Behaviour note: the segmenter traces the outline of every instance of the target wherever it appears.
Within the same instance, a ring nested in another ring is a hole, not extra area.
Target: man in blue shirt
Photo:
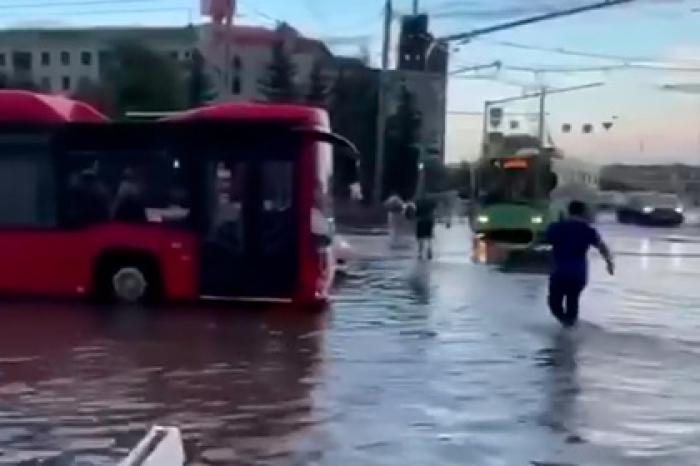
[[[569,207],[569,218],[558,222],[551,225],[546,234],[547,240],[552,246],[553,268],[550,280],[549,306],[553,315],[566,327],[574,326],[578,320],[580,296],[587,284],[588,278],[588,266],[587,253],[591,247],[597,248],[606,261],[608,273],[613,275],[615,268],[611,252],[596,229],[589,224],[586,205],[578,201],[573,201]]]

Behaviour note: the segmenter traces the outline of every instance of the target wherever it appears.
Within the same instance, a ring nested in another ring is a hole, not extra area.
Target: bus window
[[[69,151],[68,156],[67,198],[65,210],[65,216],[69,224],[75,226],[83,226],[110,221],[129,223],[162,223],[175,224],[186,223],[190,212],[190,194],[187,188],[184,170],[179,161],[175,159],[164,150],[111,150],[89,150]]]
[[[48,228],[56,225],[55,182],[49,137],[32,135],[3,135],[0,139],[0,227],[33,227]]]
[[[294,230],[295,223],[293,205],[294,198],[293,193],[294,169],[292,161],[267,161],[262,163],[262,232],[263,236],[262,249],[264,255],[273,256],[285,253],[293,248],[295,235],[291,234]]]

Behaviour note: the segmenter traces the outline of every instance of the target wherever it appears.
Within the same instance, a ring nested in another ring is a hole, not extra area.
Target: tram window
[[[294,229],[293,194],[293,163],[288,161],[270,161],[262,163],[262,217],[263,233],[262,250],[265,255],[275,255],[290,250],[293,236],[289,233]]]
[[[8,136],[2,136],[0,140],[0,185],[0,227],[30,227],[49,228],[55,226],[56,222],[55,181],[51,159],[49,155],[50,146],[48,138],[28,139],[22,137],[18,139]]]
[[[162,223],[177,224],[186,223],[190,213],[190,193],[186,187],[184,174],[179,162],[163,150],[84,150],[69,152],[69,174],[65,188],[67,192],[66,210],[64,214],[68,223],[75,226],[86,225],[114,220],[129,223]]]

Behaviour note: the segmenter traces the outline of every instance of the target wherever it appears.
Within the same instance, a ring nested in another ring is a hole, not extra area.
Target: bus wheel
[[[149,286],[149,282],[144,272],[136,267],[124,267],[115,271],[111,278],[111,285],[112,295],[116,301],[127,304],[136,304],[145,301],[148,294]]]
[[[103,301],[133,305],[138,304],[156,304],[161,296],[161,282],[158,267],[148,259],[134,256],[132,260],[128,260],[124,257],[105,257],[98,268],[97,285],[97,298]]]

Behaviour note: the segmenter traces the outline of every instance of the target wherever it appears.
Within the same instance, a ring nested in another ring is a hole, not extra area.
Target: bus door
[[[295,193],[297,172],[295,160],[296,143],[257,129],[236,137],[230,128],[218,131],[214,128],[201,128],[196,131],[196,144],[190,146],[191,155],[200,159],[202,201],[205,214],[202,218],[200,262],[200,286],[203,297],[222,298],[287,299],[292,297],[296,288],[299,264],[298,227],[298,202]]]

